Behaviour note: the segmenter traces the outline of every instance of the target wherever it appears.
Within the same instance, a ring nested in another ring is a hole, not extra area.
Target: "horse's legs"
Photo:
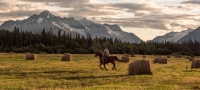
[[[101,67],[102,63],[101,62],[99,66],[102,70],[103,68]]]
[[[113,66],[112,70],[116,70],[115,66],[115,62],[112,62]]]
[[[108,71],[105,65],[105,63],[102,64],[104,64],[104,68]]]

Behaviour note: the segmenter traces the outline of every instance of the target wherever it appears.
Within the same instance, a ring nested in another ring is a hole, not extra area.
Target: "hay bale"
[[[123,63],[124,62],[129,62],[130,61],[130,57],[124,56],[123,55],[121,59]]]
[[[26,60],[36,60],[36,54],[27,54],[26,56]]]
[[[133,53],[131,56],[131,57],[135,57]]]
[[[10,55],[11,53],[11,55],[16,53],[14,52],[9,52]]]
[[[127,57],[131,57],[130,56],[129,54],[123,54],[123,56]]]
[[[159,58],[158,61],[158,63],[163,64],[167,64],[167,59],[165,58]]]
[[[144,56],[143,54],[142,58],[146,58],[145,54]]]
[[[189,55],[188,57],[187,55],[186,59],[190,59]]]
[[[64,53],[64,54],[61,59],[61,61],[71,61],[72,60],[71,55],[70,53]]]
[[[197,59],[192,60],[191,67],[191,69],[195,68],[196,69],[200,68],[200,59],[199,58],[195,58]]]
[[[151,68],[150,61],[148,60],[143,60],[145,59],[141,60],[138,60],[133,62],[129,64],[128,73],[130,75],[141,75],[145,74],[152,75],[153,74],[151,70]]]
[[[68,55],[67,56],[72,54],[68,53],[64,53],[64,55]]]
[[[129,62],[130,58],[130,55],[128,54],[123,54],[122,59],[121,57],[122,62]]]
[[[195,59],[195,57],[189,57],[189,61],[191,61]]]
[[[155,58],[154,61],[154,63],[158,63],[158,58]]]
[[[162,58],[162,56],[157,56],[157,58]]]
[[[154,63],[165,64],[167,64],[167,59],[165,58],[155,58],[154,61]]]
[[[171,58],[172,57],[168,55],[167,58]]]
[[[24,52],[24,54],[29,54],[29,52]]]
[[[190,55],[190,57],[196,57],[194,55]]]
[[[181,55],[176,55],[173,57],[177,58],[181,58]]]

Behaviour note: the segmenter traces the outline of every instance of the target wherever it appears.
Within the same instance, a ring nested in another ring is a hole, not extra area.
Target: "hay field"
[[[72,54],[72,61],[68,62],[69,61],[61,61],[62,54],[37,54],[37,60],[26,60],[26,54],[14,54],[0,53],[0,89],[3,90],[25,90],[23,89],[30,90],[142,90],[146,89],[157,90],[172,90],[195,89],[200,89],[200,69],[190,69],[191,65],[191,61],[185,58],[187,56],[183,56],[180,58],[176,58],[172,57],[167,59],[169,60],[167,64],[153,64],[154,56],[152,55],[147,55],[145,59],[151,60],[151,66],[153,75],[142,75],[128,76],[128,67],[129,63],[137,60],[142,59],[142,55],[135,55],[135,57],[131,57],[130,62],[117,62],[116,60],[116,65],[117,71],[112,71],[112,64],[105,65],[109,71],[101,70],[98,65],[99,65],[99,58],[95,57],[94,58],[94,54]],[[120,60],[122,55],[117,54],[117,55]]]

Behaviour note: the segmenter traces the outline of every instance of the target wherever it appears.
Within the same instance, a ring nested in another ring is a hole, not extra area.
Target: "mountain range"
[[[158,42],[163,42],[167,41],[172,42],[180,42],[188,40],[196,41],[194,40],[199,41],[200,41],[200,27],[199,27],[195,29],[191,29],[189,28],[186,30],[184,30],[180,32],[170,32],[165,34],[165,35],[161,36],[157,36],[151,41]]]
[[[77,20],[72,17],[65,18],[67,17],[62,18],[58,16],[56,16],[52,14],[48,11],[44,11],[37,15],[35,14],[26,19],[22,20],[18,20],[14,21],[14,20],[5,21],[0,27],[2,29],[4,29],[13,30],[15,26],[21,30],[34,32],[32,33],[40,33],[42,29],[48,30],[52,30],[55,34],[56,33],[60,30],[63,32],[79,33],[81,35],[85,36],[89,33],[93,38],[96,37],[101,37],[116,38],[122,41],[124,41],[134,43],[138,43],[142,41],[139,37],[132,33],[129,33],[122,30],[119,25],[115,24],[112,25],[108,24],[102,24],[91,20],[86,18],[80,19],[82,20]]]
[[[62,32],[73,33],[79,33],[80,35],[87,36],[88,32],[90,34],[92,38],[99,37],[106,37],[115,39],[116,38],[122,41],[124,41],[134,43],[140,43],[142,40],[137,36],[133,33],[129,33],[122,30],[119,25],[115,24],[109,25],[111,24],[102,24],[92,20],[86,18],[80,19],[82,20],[77,20],[72,17],[66,17],[62,18],[58,16],[56,16],[50,13],[50,12],[46,10],[42,12],[39,15],[35,14],[26,19],[22,20],[18,20],[14,21],[14,20],[5,21],[0,27],[0,29],[4,29],[13,30],[15,26],[21,30],[28,31],[30,31],[34,33],[41,33],[41,30],[45,28],[45,30],[51,30],[55,33],[57,33],[60,29]],[[199,27],[195,29],[190,29],[184,30],[180,32],[170,32],[162,36],[157,36],[152,40],[149,41],[159,42],[163,42],[167,41],[174,42],[182,42],[182,41],[190,39],[194,41],[195,40],[200,41],[200,27]]]
[[[163,42],[167,41],[174,42],[178,42],[179,40],[187,35],[193,31],[195,30],[189,28],[186,30],[184,30],[180,32],[170,32],[162,36],[158,36],[153,39],[152,41],[157,42]]]

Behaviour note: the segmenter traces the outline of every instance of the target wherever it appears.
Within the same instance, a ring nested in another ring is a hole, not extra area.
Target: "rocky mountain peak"
[[[55,16],[48,11],[46,10],[42,12],[38,15],[42,18],[49,18]]]

